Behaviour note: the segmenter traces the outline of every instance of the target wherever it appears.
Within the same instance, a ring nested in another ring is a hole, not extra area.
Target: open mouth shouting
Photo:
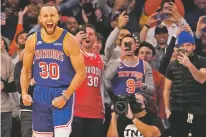
[[[53,23],[47,23],[46,26],[47,28],[52,29],[54,25]]]
[[[86,39],[85,38],[85,42],[88,44],[92,43],[91,42],[90,40]]]

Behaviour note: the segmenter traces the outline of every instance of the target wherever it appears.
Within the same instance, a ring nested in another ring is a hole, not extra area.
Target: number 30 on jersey
[[[88,76],[88,84],[87,82],[88,86],[89,86],[92,87],[90,86],[98,87],[99,79],[98,77]]]
[[[48,64],[45,62],[40,62],[39,65],[40,69],[41,67],[41,72],[39,72],[40,76],[44,79],[48,79],[49,77],[53,80],[58,80],[60,76],[59,76],[60,74],[59,69],[59,65],[56,63],[52,62]]]

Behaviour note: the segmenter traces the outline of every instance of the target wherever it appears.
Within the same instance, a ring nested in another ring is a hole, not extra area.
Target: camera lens
[[[120,111],[124,111],[126,107],[125,104],[126,103],[121,102],[117,104],[117,109]]]
[[[128,103],[124,101],[117,101],[115,104],[114,108],[117,114],[125,114],[123,113],[127,112],[128,106],[127,107]]]

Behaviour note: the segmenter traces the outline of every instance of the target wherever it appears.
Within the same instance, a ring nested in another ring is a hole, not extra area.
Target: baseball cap
[[[167,33],[168,35],[168,30],[166,26],[162,25],[158,25],[157,27],[156,25],[155,31],[155,35],[162,34],[163,33]]]

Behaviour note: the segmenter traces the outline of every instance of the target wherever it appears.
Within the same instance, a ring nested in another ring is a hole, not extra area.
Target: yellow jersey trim
[[[50,44],[54,42],[59,39],[63,32],[63,29],[62,28],[58,29],[61,31],[59,32],[60,34],[57,38],[51,41],[47,40],[44,39],[42,35],[42,33],[39,34],[42,36],[40,36],[43,41],[44,42],[48,44]],[[42,29],[39,31],[42,32]]]
[[[71,37],[71,34],[68,32],[67,32],[63,40],[63,50],[68,57],[69,55],[68,46],[72,46],[68,44],[69,40],[69,37]]]

